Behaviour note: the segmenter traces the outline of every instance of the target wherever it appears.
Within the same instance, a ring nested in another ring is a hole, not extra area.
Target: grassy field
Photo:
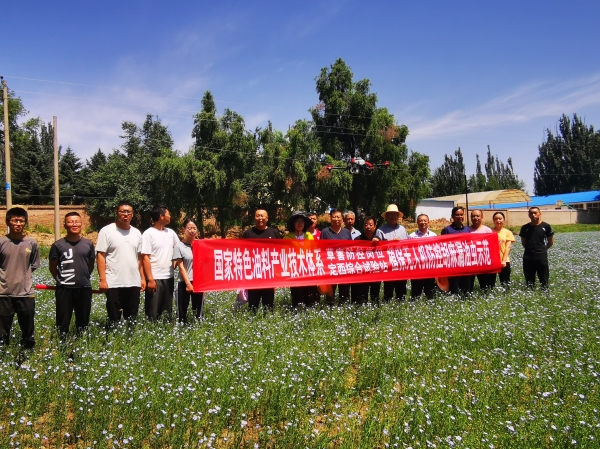
[[[20,368],[14,361],[19,349],[13,345],[0,359],[0,447],[112,447],[151,448],[178,447],[345,448],[509,448],[599,447],[600,431],[600,240],[597,232],[559,234],[551,251],[551,286],[549,291],[525,291],[521,271],[521,250],[517,244],[513,259],[513,287],[507,292],[499,289],[486,296],[477,293],[465,302],[448,296],[433,300],[358,307],[319,308],[294,312],[289,310],[289,291],[278,290],[275,313],[267,316],[232,312],[233,293],[208,293],[205,320],[187,327],[140,322],[133,331],[123,327],[107,335],[103,327],[106,314],[102,296],[96,295],[92,313],[93,324],[85,335],[60,346],[54,331],[54,301],[50,291],[37,296],[36,350]],[[38,282],[50,279],[46,267],[37,274]]]

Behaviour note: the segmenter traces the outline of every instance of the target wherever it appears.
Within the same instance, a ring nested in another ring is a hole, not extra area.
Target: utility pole
[[[57,139],[57,117],[53,115],[53,134],[54,156],[54,213],[55,239],[58,240],[60,239],[60,227],[59,192],[59,155]]]
[[[466,172],[464,173],[465,187],[465,198],[466,208],[465,213],[467,221],[467,226],[470,226],[469,212],[468,193],[468,182]]]
[[[6,202],[7,212],[12,206],[11,174],[10,157],[10,150],[9,127],[8,102],[8,90],[6,81],[1,76],[0,78],[2,82],[3,90],[4,118],[4,133],[5,155],[5,176],[6,182],[5,186],[6,192]]]

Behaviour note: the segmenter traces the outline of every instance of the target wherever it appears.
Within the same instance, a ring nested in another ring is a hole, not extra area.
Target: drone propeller
[[[368,175],[372,174],[374,169],[379,167],[385,169],[389,167],[389,161],[379,164],[374,164],[359,157],[354,157],[356,158],[351,158],[346,167],[340,166],[333,166],[332,164],[328,164],[326,167],[330,173],[333,170],[348,170],[352,174],[364,174]]]

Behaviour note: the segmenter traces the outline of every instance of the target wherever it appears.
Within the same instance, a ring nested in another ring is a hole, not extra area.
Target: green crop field
[[[323,307],[291,312],[289,291],[278,290],[275,313],[264,316],[232,312],[233,292],[207,294],[205,320],[189,326],[140,322],[133,330],[123,327],[107,334],[104,329],[105,312],[103,297],[95,294],[91,328],[81,337],[60,345],[54,330],[54,304],[52,291],[37,296],[36,349],[20,367],[15,361],[19,350],[14,342],[0,358],[0,447],[78,447],[161,448],[169,447],[270,448],[510,448],[600,447],[600,236],[597,232],[559,233],[551,253],[551,285],[549,291],[527,291],[523,286],[520,244],[513,253],[513,285],[509,292],[498,288],[488,295],[476,294],[465,301],[450,297],[372,306]],[[37,272],[37,281],[50,280],[46,267]],[[13,341],[18,341],[18,326],[15,322]]]

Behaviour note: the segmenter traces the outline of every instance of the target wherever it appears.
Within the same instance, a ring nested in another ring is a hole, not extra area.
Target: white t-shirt
[[[175,246],[179,243],[179,239],[176,233],[168,227],[161,230],[152,227],[143,232],[142,239],[141,253],[144,255],[149,255],[151,264],[152,274],[154,279],[168,279],[174,277],[173,262],[173,254]]]
[[[105,253],[106,267],[106,279],[109,288],[134,287],[140,287],[141,281],[138,265],[138,254],[141,249],[141,244],[142,236],[139,230],[135,227],[131,227],[127,230],[119,229],[114,222],[102,228],[99,232],[95,251]]]
[[[426,233],[422,233],[420,230],[418,230],[410,234],[409,235],[409,239],[417,238],[436,237],[437,237],[437,234],[432,231],[428,229]]]

